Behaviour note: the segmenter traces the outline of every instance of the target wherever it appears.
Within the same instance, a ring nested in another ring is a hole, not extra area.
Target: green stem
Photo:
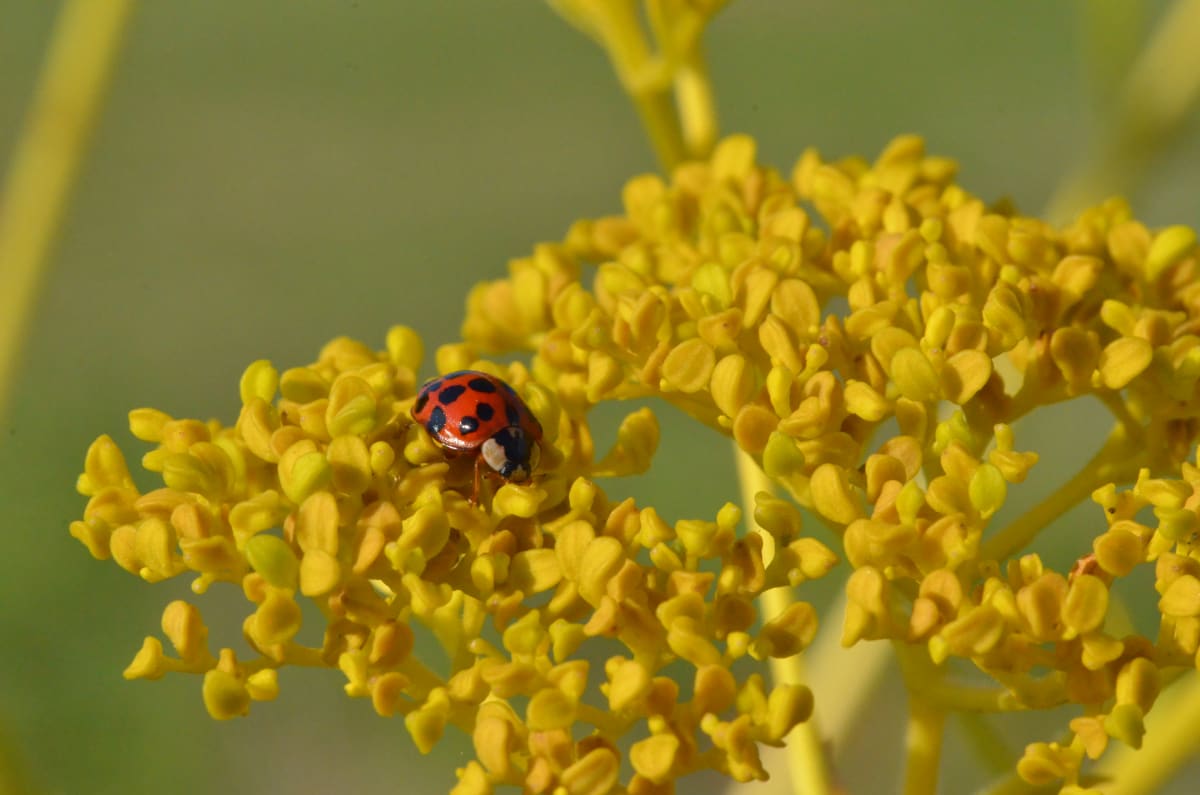
[[[579,703],[576,707],[576,717],[581,721],[589,723],[598,729],[605,735],[611,737],[619,737],[628,732],[633,722],[622,718],[615,714],[585,703]]]
[[[695,48],[680,66],[675,78],[675,100],[679,109],[684,145],[690,158],[705,158],[711,153],[717,138],[717,120],[716,107],[707,65],[702,53],[701,46],[698,42]]]
[[[841,618],[845,612],[847,597],[842,586],[835,600],[825,612],[816,639],[805,653],[810,686],[823,704],[835,704],[837,709],[822,715],[822,731],[828,745],[835,749],[845,748],[849,737],[859,723],[870,716],[872,702],[892,659],[891,646],[883,641],[860,642],[849,648],[841,646]]]
[[[1112,195],[1129,193],[1144,176],[1151,161],[1163,152],[1182,128],[1200,97],[1200,49],[1194,45],[1200,33],[1200,0],[1177,0],[1163,15],[1153,36],[1128,73],[1093,154],[1088,161],[1062,184],[1050,202],[1046,214],[1054,223],[1066,221],[1075,213]]]
[[[962,712],[956,716],[968,741],[980,760],[987,769],[996,774],[1004,773],[1013,767],[1017,755],[988,719],[986,715],[976,712]]]
[[[604,48],[622,86],[632,100],[663,170],[669,172],[686,159],[707,157],[716,139],[716,115],[711,86],[700,46],[701,35],[714,9],[702,10],[678,3],[646,2],[646,12],[658,50],[653,52],[634,0],[549,0],[551,6],[565,19]]]
[[[1025,711],[1031,706],[1013,692],[1016,686],[1024,692],[1035,692],[1039,699],[1056,702],[1048,684],[1024,679],[1012,683],[1010,687],[986,687],[958,684],[948,678],[945,668],[934,665],[925,648],[894,640],[892,644],[908,691],[931,706],[948,711],[960,711],[986,713]]]
[[[994,535],[983,542],[978,559],[1001,561],[1018,552],[1030,543],[1048,525],[1091,494],[1094,490],[1107,483],[1130,480],[1136,474],[1139,460],[1122,430],[1118,427],[1092,459],[1074,476],[1040,503]]]
[[[665,172],[669,173],[685,159],[685,149],[679,121],[676,117],[669,92],[663,91],[644,91],[631,96],[639,116],[654,149],[660,165]]]
[[[132,0],[70,0],[60,10],[26,125],[19,138],[0,202],[0,418],[6,413],[24,330],[31,315],[42,273],[46,266],[93,129],[99,115],[133,5]]]
[[[906,756],[905,777],[903,795],[931,795],[937,792],[939,766],[945,723],[945,711],[929,703],[914,693],[910,692],[909,719],[906,737]]]
[[[816,711],[808,720],[794,727],[786,740],[786,755],[789,778],[797,795],[827,795],[832,792],[832,780],[818,725]],[[766,476],[750,456],[734,446],[744,514],[747,525],[753,532],[764,533],[754,520],[755,495],[760,492],[773,492],[773,483]],[[770,664],[773,681],[778,684],[804,684],[806,680],[803,659],[800,654],[787,658],[771,658]],[[793,603],[793,593],[791,588],[772,588],[760,597],[763,616],[777,616]]]
[[[1193,673],[1170,690],[1169,698],[1165,691],[1147,718],[1147,737],[1143,747],[1136,751],[1124,746],[1113,749],[1096,768],[1095,773],[1103,779],[1109,779],[1103,788],[1106,795],[1147,795],[1158,791],[1183,766],[1193,761],[1200,752],[1200,721],[1195,720],[1200,708],[1200,677]]]

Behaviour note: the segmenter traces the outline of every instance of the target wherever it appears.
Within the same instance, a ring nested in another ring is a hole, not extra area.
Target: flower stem
[[[0,416],[5,415],[17,365],[18,351],[35,302],[39,284],[106,91],[133,2],[129,0],[69,0],[60,11],[25,126],[17,144],[6,184],[0,197]]]
[[[1147,718],[1147,740],[1141,749],[1136,751],[1124,746],[1113,749],[1093,771],[1107,781],[1103,788],[1106,795],[1146,795],[1157,791],[1185,764],[1192,762],[1200,751],[1200,723],[1195,718],[1200,709],[1200,676],[1192,674],[1171,688],[1169,695],[1165,692]]]
[[[937,792],[939,766],[946,713],[942,709],[935,707],[917,695],[910,692],[909,719],[906,737],[906,765],[903,795],[925,795]]]
[[[1069,480],[1038,504],[983,543],[979,555],[980,560],[1003,560],[1024,548],[1049,524],[1090,495],[1094,490],[1107,483],[1130,478],[1137,472],[1137,458],[1133,456],[1125,434],[1118,428],[1089,462]]]
[[[693,8],[685,4],[648,3],[646,10],[657,51],[653,49],[634,0],[607,0],[600,2],[585,0],[549,0],[551,6],[568,22],[598,43],[605,50],[622,86],[633,102],[663,170],[668,172],[686,159],[707,157],[716,139],[716,116],[712,90],[701,47],[701,35],[714,9]]]
[[[786,740],[786,755],[788,771],[794,792],[798,795],[828,795],[832,790],[830,773],[818,726],[816,712],[808,720],[795,726]],[[755,495],[764,491],[771,492],[773,485],[749,455],[734,446],[745,519],[748,527],[765,536],[765,540],[774,542],[754,521]],[[770,662],[773,681],[777,683],[804,684],[806,678],[801,654],[786,658],[772,658]],[[773,588],[761,596],[763,615],[772,616],[780,614],[793,602],[790,588]],[[764,551],[775,549],[771,543]]]
[[[668,92],[655,91],[635,94],[631,96],[640,118],[655,151],[658,160],[664,171],[668,173],[685,159],[683,141],[678,120],[675,115]]]
[[[680,66],[675,78],[675,99],[678,107],[685,149],[691,158],[705,158],[712,150],[717,138],[717,119],[715,102],[707,67],[700,44],[697,43],[694,50],[688,55]]]
[[[961,712],[955,716],[962,727],[966,739],[984,767],[994,774],[999,774],[1011,769],[1017,756],[998,730],[990,723],[987,716],[976,712]]]
[[[826,612],[815,640],[806,652],[808,678],[814,693],[820,694],[821,700],[839,707],[836,711],[823,717],[822,731],[828,745],[835,753],[845,746],[848,738],[860,721],[869,717],[871,710],[869,706],[892,659],[891,648],[887,642],[859,642],[847,649],[841,645],[841,626],[835,619],[844,616],[847,600],[844,586]]]
[[[1200,97],[1200,49],[1194,45],[1200,33],[1200,0],[1178,0],[1163,15],[1153,36],[1124,79],[1098,144],[1089,160],[1061,185],[1050,202],[1046,214],[1054,223],[1068,220],[1074,213],[1111,195],[1128,193],[1144,175],[1150,162],[1164,151],[1186,122]]]

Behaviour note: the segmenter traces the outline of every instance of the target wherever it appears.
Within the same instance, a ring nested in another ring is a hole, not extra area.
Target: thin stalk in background
[[[664,173],[688,159],[707,158],[717,138],[715,104],[701,45],[702,32],[710,18],[724,5],[724,0],[692,3],[670,3],[659,0],[646,0],[644,11],[652,35],[648,35],[639,12],[637,0],[548,0],[549,4],[562,18],[604,48],[620,83],[635,106]]]
[[[797,795],[827,795],[833,791],[828,761],[815,712],[808,720],[796,726],[786,740],[785,754],[787,771],[792,791]],[[747,453],[735,448],[744,519],[753,532],[761,532],[754,518],[755,496],[761,492],[772,493],[774,485]],[[803,654],[786,658],[771,658],[770,667],[773,681],[777,683],[806,684]],[[775,588],[764,593],[760,599],[765,620],[782,613],[792,604],[792,593],[790,588]],[[820,691],[822,703],[826,701],[827,692]]]
[[[906,737],[906,765],[903,795],[935,795],[938,789],[940,761],[946,714],[943,709],[932,706],[917,694],[909,691],[909,719]]]
[[[1145,177],[1151,165],[1172,143],[1200,99],[1200,26],[1200,0],[1177,0],[1163,15],[1149,42],[1130,68],[1109,106],[1111,110],[1102,124],[1099,139],[1085,163],[1063,181],[1050,201],[1046,213],[1048,220],[1058,223],[1068,220],[1082,208],[1096,204],[1113,195],[1131,193]],[[1087,3],[1084,10],[1104,4]]]
[[[1200,678],[1191,673],[1162,694],[1156,707],[1147,717],[1147,738],[1141,749],[1136,751],[1125,746],[1116,747],[1096,767],[1092,773],[1106,782],[1101,786],[1106,795],[1150,795],[1166,784],[1183,765],[1193,762],[1200,753],[1200,722],[1196,717],[1200,712]]]
[[[35,306],[39,285],[60,229],[67,205],[104,99],[133,5],[132,0],[68,0],[59,14],[26,123],[15,148],[12,163],[0,199],[0,418],[6,415],[18,365],[20,347]]]

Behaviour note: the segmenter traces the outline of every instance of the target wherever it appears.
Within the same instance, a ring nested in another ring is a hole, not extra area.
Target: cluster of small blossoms
[[[576,411],[609,399],[658,396],[728,436],[801,504],[841,536],[850,573],[843,643],[890,639],[907,659],[908,686],[945,706],[982,710],[1038,709],[1069,703],[1083,706],[1067,741],[1031,744],[1016,769],[1027,782],[1078,788],[1083,757],[1097,758],[1113,737],[1135,748],[1141,743],[1144,717],[1167,678],[1200,664],[1200,470],[1187,462],[1200,430],[1200,264],[1195,231],[1182,226],[1150,231],[1117,199],[1088,210],[1062,229],[979,200],[954,183],[955,163],[927,154],[917,137],[895,139],[873,164],[858,158],[826,163],[814,150],[802,154],[789,179],[756,163],[754,141],[738,135],[720,143],[710,161],[685,163],[668,179],[645,175],[626,184],[623,215],[577,222],[563,240],[510,263],[508,278],[477,286],[469,297],[463,344],[471,352],[531,351],[534,379],[558,385],[559,400]],[[992,525],[1012,486],[1025,481],[1038,456],[1017,446],[1014,423],[1039,407],[1086,397],[1104,404],[1116,420],[1111,435],[1089,434],[1101,449],[1052,499],[1001,529]],[[1093,530],[1077,539],[1079,562],[1071,572],[1051,571],[1036,554],[1019,555],[1040,530],[1088,495],[1104,509]],[[1109,619],[1112,583],[1146,562],[1155,565],[1162,623],[1158,638],[1140,637]],[[969,661],[995,681],[992,689],[956,687],[947,675],[951,658]],[[1151,505],[1156,524],[1137,519]]]
[[[817,624],[812,606],[797,601],[775,615],[762,615],[757,599],[764,591],[820,577],[837,563],[832,551],[801,533],[800,515],[793,504],[761,494],[754,516],[763,533],[740,533],[741,509],[729,504],[712,520],[664,521],[653,509],[609,500],[594,480],[646,471],[659,441],[656,420],[648,410],[635,411],[622,423],[614,449],[597,460],[583,405],[532,379],[524,368],[464,359],[461,345],[438,351],[442,371],[470,366],[503,377],[521,393],[545,429],[542,471],[530,485],[504,484],[475,507],[463,495],[471,492],[472,461],[448,458],[410,418],[423,347],[413,330],[397,326],[380,353],[347,338],[330,342],[315,363],[280,373],[265,360],[253,363],[240,381],[242,409],[235,425],[176,418],[149,408],[130,413],[131,433],[155,446],[141,461],[164,485],[142,493],[113,440],[101,436],[88,451],[78,490],[91,499],[70,532],[98,559],[108,559],[151,583],[190,574],[196,595],[228,583],[241,589],[249,603],[241,638],[222,641],[214,654],[199,608],[182,599],[168,604],[161,619],[164,642],[149,636],[124,676],[154,680],[169,672],[201,673],[203,702],[214,719],[245,715],[252,702],[276,698],[280,669],[293,664],[341,669],[348,695],[367,698],[382,716],[402,715],[417,748],[428,752],[450,724],[472,736],[477,757],[460,769],[456,795],[482,795],[511,784],[533,794],[673,793],[675,779],[695,770],[716,769],[739,781],[765,778],[759,746],[776,745],[812,712],[813,696],[803,685],[770,685],[737,660],[795,656],[812,640]],[[302,643],[302,600],[314,602],[325,622]]]

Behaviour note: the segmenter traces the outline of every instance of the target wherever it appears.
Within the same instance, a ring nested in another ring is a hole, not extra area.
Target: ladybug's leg
[[[479,498],[481,482],[481,471],[482,457],[477,455],[474,461],[474,488],[470,503],[474,506],[479,505]]]

